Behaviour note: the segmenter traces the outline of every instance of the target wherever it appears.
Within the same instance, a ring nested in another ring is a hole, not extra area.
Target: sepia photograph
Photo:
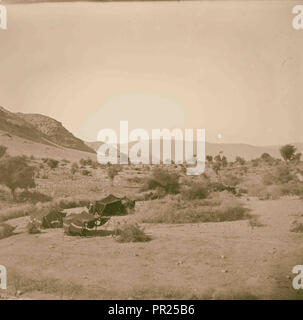
[[[195,316],[194,302],[180,305],[177,301],[226,300],[303,300],[303,0],[273,0],[127,1],[1,0],[0,5],[0,305],[8,300],[24,300],[171,301],[175,306],[153,304],[153,309],[146,310],[138,304],[128,308],[114,303],[105,312],[113,319],[122,316],[143,319],[148,313],[160,316],[165,314]]]

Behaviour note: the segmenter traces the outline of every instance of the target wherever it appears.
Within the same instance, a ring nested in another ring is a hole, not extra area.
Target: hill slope
[[[45,150],[46,146],[50,147],[53,151],[54,154],[58,153],[64,154],[63,150],[73,149],[74,150],[92,154],[94,155],[95,151],[89,147],[81,140],[77,138],[71,133],[59,122],[49,117],[38,114],[31,114],[13,113],[0,106],[0,143],[5,145],[12,150],[14,154],[18,153],[18,149],[15,144],[19,145],[17,142],[23,141],[21,145],[24,155],[31,151],[33,155],[43,155],[40,150]],[[30,150],[26,150],[25,146],[31,146]]]
[[[78,150],[82,151],[95,153],[94,150],[87,146],[83,141],[76,137],[64,127],[61,123],[56,120],[46,116],[39,114],[29,114],[17,113],[18,116],[23,119],[27,122],[31,123],[38,131],[47,136],[50,141],[56,144],[64,147]]]

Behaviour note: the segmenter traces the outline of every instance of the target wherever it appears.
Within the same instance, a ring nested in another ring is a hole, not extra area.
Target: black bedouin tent
[[[89,213],[94,214],[96,214],[104,216],[110,216],[123,215],[127,214],[126,206],[122,204],[122,199],[110,194],[110,195],[101,200],[97,201],[96,201],[90,205],[89,209]]]
[[[80,213],[75,213],[71,214],[63,219],[63,226],[66,233],[71,234],[75,234],[82,235],[87,229],[92,228],[96,225],[96,221],[100,218],[97,216],[95,216],[84,211]]]

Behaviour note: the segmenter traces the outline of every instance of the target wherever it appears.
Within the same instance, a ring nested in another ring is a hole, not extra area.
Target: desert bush
[[[290,169],[288,166],[284,165],[280,165],[272,172],[268,172],[263,175],[262,180],[262,181],[264,185],[281,184],[288,183],[289,181],[296,180],[296,177],[292,174]]]
[[[92,176],[92,175],[91,171],[84,169],[82,171],[81,169],[81,174],[85,176]]]
[[[147,178],[146,178],[142,191],[151,190],[159,188],[163,189],[166,193],[175,194],[179,192],[180,185],[179,184],[179,176],[177,173],[173,172],[169,172],[168,169],[160,168],[154,168],[152,171],[151,175]]]
[[[259,183],[260,184],[255,183],[247,186],[248,194],[249,196],[258,197],[260,201],[261,200],[270,200],[268,199],[274,200],[279,199],[283,194],[280,185],[274,185],[264,186],[263,184]]]
[[[265,173],[262,178],[262,181],[264,185],[269,186],[267,185],[272,185],[274,183],[275,179],[274,175],[270,173]]]
[[[294,179],[294,176],[291,174],[290,169],[290,168],[285,165],[283,165],[277,167],[275,173],[274,172],[274,177],[275,183],[280,183],[280,184],[289,182],[290,181]]]
[[[269,200],[267,199],[275,200],[279,199],[283,194],[281,186],[277,185],[271,185],[273,186],[269,186],[266,188],[266,192],[264,196],[259,197],[260,200]]]
[[[290,168],[285,165],[280,165],[271,173],[267,173],[263,175],[262,181],[264,185],[269,186],[271,191],[274,190],[277,194],[279,190],[280,196],[285,195],[297,195],[299,196],[303,194],[303,183],[298,180],[296,176],[292,173]],[[268,197],[271,198],[273,197]]]
[[[92,161],[91,168],[93,169],[97,169],[98,168],[100,164],[96,161]]]
[[[183,189],[181,193],[183,199],[188,200],[200,199],[204,199],[207,198],[209,193],[208,192],[207,185],[204,183],[195,183],[188,187]]]
[[[147,235],[141,227],[136,223],[124,223],[121,225],[117,226],[114,230],[115,235],[117,236],[116,239],[119,242],[124,242],[122,243],[129,242],[146,242],[151,240],[151,237]]]
[[[81,159],[79,160],[79,164],[82,166],[91,166],[93,161],[93,160],[89,158],[87,159]]]
[[[303,183],[299,181],[289,181],[288,183],[282,184],[280,188],[283,195],[293,195],[302,196],[303,194]]]
[[[41,225],[40,221],[33,217],[30,217],[30,219],[26,226],[26,229],[29,234],[36,234],[41,233]]]
[[[0,239],[3,239],[8,237],[12,235],[15,228],[16,227],[11,226],[10,224],[2,223],[0,225]]]
[[[296,148],[292,145],[288,144],[280,148],[280,153],[282,157],[286,162],[289,161],[293,160],[295,158]]]
[[[210,190],[214,192],[218,192],[227,191],[233,193],[231,194],[236,194],[236,188],[234,186],[230,186],[225,184],[221,182],[211,182],[209,185]]]
[[[140,193],[135,196],[135,200],[138,201],[142,201],[151,200],[160,199],[164,197],[165,197],[166,193],[164,189],[160,188],[156,188],[158,189],[147,191],[140,191]]]
[[[244,165],[246,163],[245,159],[239,156],[237,156],[235,160],[235,164],[236,163],[240,165]]]
[[[252,160],[251,161],[253,167],[258,167],[260,163],[258,159],[254,159]]]
[[[290,229],[291,232],[299,233],[303,233],[303,223],[297,222],[299,221],[294,221],[291,226]]]
[[[59,161],[54,159],[49,158],[47,159],[46,159],[45,163],[47,164],[50,169],[54,169],[58,167]]]
[[[146,223],[168,223],[172,224],[187,223],[212,222],[232,221],[245,219],[249,217],[248,211],[234,196],[223,198],[218,194],[216,197],[221,199],[210,199],[186,201],[182,201],[174,199],[170,201],[166,199],[158,201],[154,201],[147,204],[147,208],[142,208],[142,217],[140,217],[140,221]]]
[[[225,185],[234,187],[238,185],[241,181],[242,180],[235,175],[231,174],[226,174],[222,179],[223,184],[225,184]]]
[[[20,202],[30,202],[36,204],[34,203],[43,202],[48,202],[52,200],[52,197],[49,196],[41,193],[37,191],[30,191],[26,190],[18,194],[17,195],[17,201]]]
[[[274,164],[275,160],[271,155],[267,153],[263,153],[260,158],[260,160],[269,165],[270,165]]]

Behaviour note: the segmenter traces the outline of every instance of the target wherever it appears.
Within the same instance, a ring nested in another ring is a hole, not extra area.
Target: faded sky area
[[[218,134],[222,135],[221,142],[240,142],[258,145],[279,144],[303,141],[303,32],[292,29],[292,8],[299,1],[239,1],[213,2],[76,3],[63,3],[20,5],[8,5],[8,31],[0,30],[0,105],[14,112],[41,113],[55,118],[80,138],[91,141],[96,140],[98,131],[103,128],[119,129],[119,120],[128,120],[130,128],[205,128],[208,142],[218,142]]]

